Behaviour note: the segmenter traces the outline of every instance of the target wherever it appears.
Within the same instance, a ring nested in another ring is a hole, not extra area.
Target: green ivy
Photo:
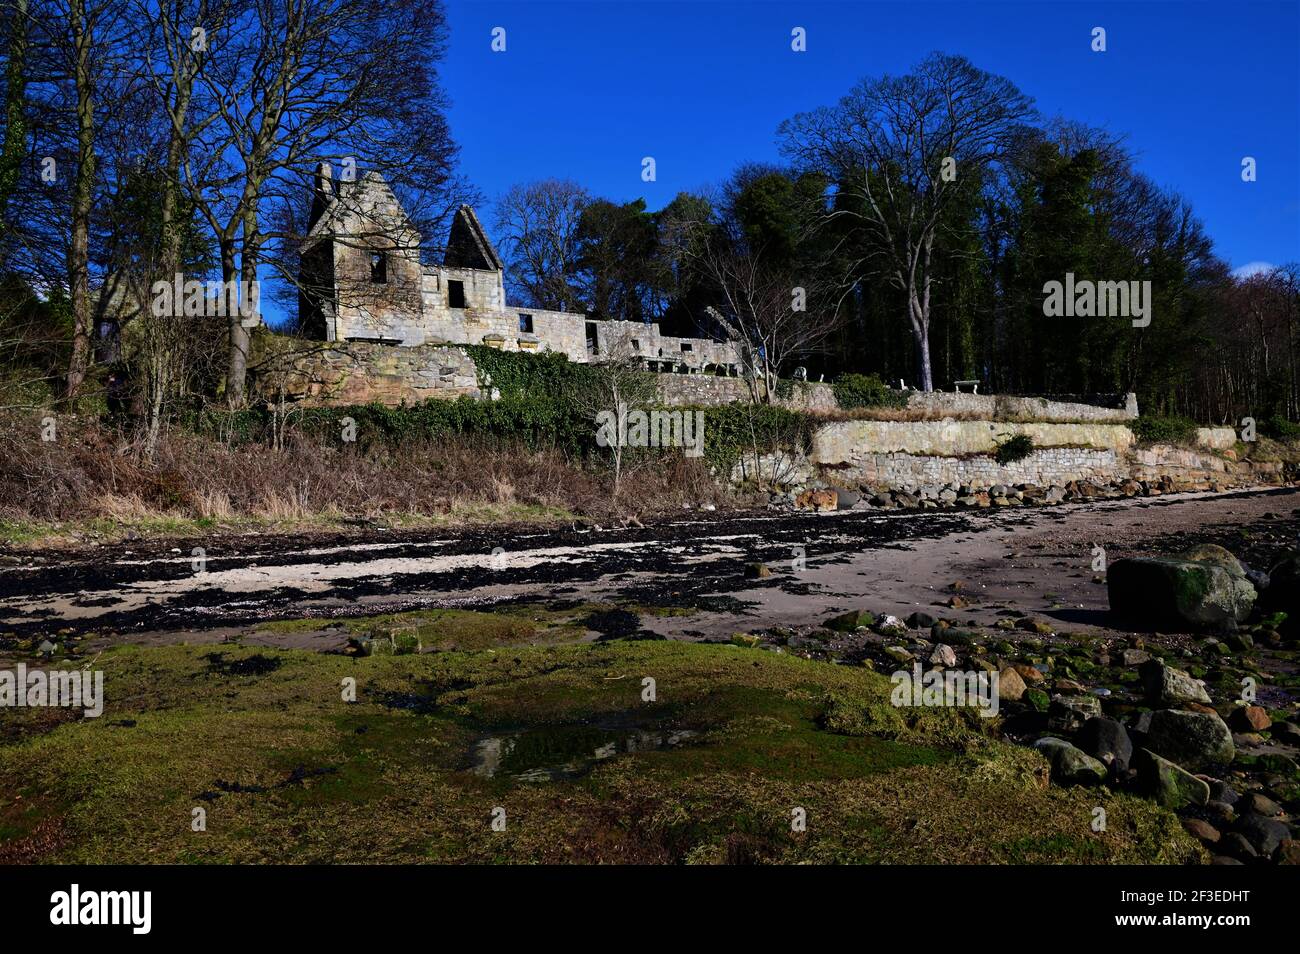
[[[1141,415],[1129,424],[1130,429],[1140,443],[1190,444],[1194,439],[1197,426],[1195,422],[1185,417],[1175,416],[1165,417]]]
[[[1005,465],[1027,458],[1033,451],[1034,445],[1032,439],[1027,434],[1018,434],[998,442],[994,457],[998,464]]]
[[[847,410],[872,407],[904,408],[908,403],[908,396],[906,392],[888,388],[878,375],[845,374],[839,377],[832,383],[832,389],[840,408]]]

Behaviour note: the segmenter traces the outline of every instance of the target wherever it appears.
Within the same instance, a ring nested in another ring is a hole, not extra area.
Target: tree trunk
[[[89,297],[89,227],[95,171],[93,102],[91,93],[90,54],[93,40],[85,20],[84,0],[70,0],[69,6],[75,55],[74,72],[76,99],[78,156],[73,189],[71,216],[71,236],[68,259],[68,271],[73,322],[72,350],[64,395],[69,399],[77,397],[88,371],[91,351],[92,319]]]
[[[5,100],[5,134],[0,153],[0,231],[5,228],[6,212],[8,201],[18,180],[20,168],[26,153],[25,81],[27,41],[27,22],[28,0],[16,0],[8,54]]]

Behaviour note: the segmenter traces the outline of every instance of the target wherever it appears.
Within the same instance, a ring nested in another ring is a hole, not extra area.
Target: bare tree
[[[957,185],[957,176],[967,176],[999,160],[1013,144],[1022,125],[1034,115],[1032,104],[1009,80],[978,69],[963,57],[934,53],[907,75],[863,81],[836,105],[800,114],[782,124],[779,132],[785,154],[807,168],[826,173],[837,186],[837,200],[826,221],[846,220],[866,233],[864,257],[883,256],[891,282],[906,293],[908,319],[916,345],[919,377],[924,391],[933,390],[929,335],[936,235]]]
[[[698,265],[721,294],[720,308],[708,307],[707,312],[738,346],[754,402],[770,403],[776,392],[778,378],[790,365],[822,350],[838,326],[840,283],[829,278],[827,270],[809,265],[775,265],[761,250],[748,246],[735,223],[724,223],[714,228],[706,241],[686,246],[697,259]]]
[[[582,213],[591,199],[587,190],[571,180],[548,179],[513,186],[497,201],[495,222],[500,246],[507,268],[507,280],[527,297],[530,307],[561,311],[578,311],[582,305],[572,279],[578,268],[579,253],[578,228]]]
[[[592,421],[598,432],[612,421],[615,431],[614,440],[608,441],[614,466],[613,502],[617,504],[621,489],[627,451],[624,440],[628,413],[634,409],[644,409],[655,401],[656,391],[653,376],[643,369],[641,357],[633,343],[634,332],[630,323],[617,322],[607,325],[607,332],[602,338],[602,351],[599,362],[592,365],[587,387],[576,390],[571,397],[581,414]]]

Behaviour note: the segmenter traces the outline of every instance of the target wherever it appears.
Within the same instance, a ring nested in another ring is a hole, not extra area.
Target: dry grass
[[[328,518],[401,516],[450,517],[474,513],[497,519],[512,512],[604,515],[634,512],[644,514],[719,499],[722,495],[702,461],[679,456],[627,457],[620,500],[611,500],[612,477],[602,468],[569,459],[559,452],[443,439],[365,451],[357,446],[320,446],[301,436],[281,449],[258,445],[234,446],[176,431],[167,437],[151,463],[127,439],[92,423],[60,418],[57,441],[42,442],[38,418],[15,414],[0,422],[0,520],[12,523],[72,522],[105,519],[128,524],[165,518],[218,521],[249,519],[291,524]]]

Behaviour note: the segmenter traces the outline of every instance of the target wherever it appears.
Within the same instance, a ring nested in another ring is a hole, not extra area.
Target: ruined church
[[[562,352],[575,362],[596,362],[615,354],[655,371],[739,375],[742,359],[735,342],[662,335],[657,323],[598,320],[582,314],[515,307],[506,302],[503,264],[473,209],[463,204],[454,216],[441,265],[421,263],[421,238],[388,183],[372,171],[350,181],[335,180],[330,165],[323,162],[317,170],[307,238],[302,245],[299,320],[301,332],[311,338],[335,342],[361,342],[407,347],[429,344],[482,344],[502,350],[528,352]]]

